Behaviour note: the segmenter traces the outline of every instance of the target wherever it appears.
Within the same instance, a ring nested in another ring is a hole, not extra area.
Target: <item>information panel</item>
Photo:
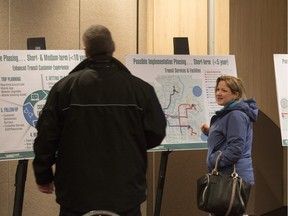
[[[126,58],[126,65],[131,72],[149,83],[154,87],[166,117],[167,123],[166,137],[161,146],[154,149],[196,149],[207,148],[207,137],[201,132],[200,127],[202,123],[209,123],[212,116],[218,110],[222,108],[216,104],[214,91],[217,78],[222,75],[230,75],[237,76],[235,60],[234,56],[230,55],[226,56],[198,55],[128,55]]]
[[[0,134],[1,138],[0,151],[0,160],[11,160],[26,159],[34,157],[33,150],[33,145],[37,132],[35,127],[41,110],[46,102],[47,96],[52,86],[58,81],[65,76],[78,64],[85,58],[84,51],[76,50],[2,50],[0,53],[0,88],[1,92],[0,103]]]
[[[288,55],[286,54],[274,54],[274,62],[275,74],[276,84],[277,96],[278,106],[280,125],[282,141],[282,146],[288,146],[288,86]]]

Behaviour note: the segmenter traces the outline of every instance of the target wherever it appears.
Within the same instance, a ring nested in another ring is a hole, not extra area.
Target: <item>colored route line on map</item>
[[[283,118],[287,116],[288,116],[288,113],[281,113],[281,114]]]
[[[167,114],[165,111],[167,111],[169,108],[171,104],[173,96],[177,93],[179,93],[175,88],[175,86],[173,86],[173,88],[172,92],[169,96],[169,102],[166,108],[163,108],[164,112],[165,113],[167,122],[169,127],[173,127],[181,129],[180,130],[181,135],[182,133],[182,129],[183,127],[188,129],[191,130],[191,135],[195,135],[197,134],[194,130],[192,126],[188,124],[183,124],[181,119],[188,119],[188,110],[193,110],[191,109],[197,110],[196,105],[197,104],[179,104],[178,107],[178,111],[177,109],[178,115],[176,116]],[[178,125],[172,125],[168,119],[169,118],[177,118],[179,123]],[[183,107],[185,107],[184,109],[185,111],[184,115],[181,115],[181,111]]]
[[[181,133],[182,133],[182,127],[186,127],[186,128],[191,130],[191,135],[195,135],[198,133],[194,132],[194,131],[192,127],[191,126],[191,125],[186,124],[182,124],[181,119],[188,119],[188,110],[192,110],[194,108],[195,111],[196,109],[196,104],[180,104],[178,107],[178,115],[179,125]],[[186,106],[185,111],[185,115],[181,116],[181,112],[182,106]]]
[[[169,108],[171,104],[173,94],[174,95],[176,94],[174,93],[179,93],[175,88],[175,86],[173,86],[173,93],[169,95],[169,102],[167,107],[162,109],[166,110],[169,109]]]

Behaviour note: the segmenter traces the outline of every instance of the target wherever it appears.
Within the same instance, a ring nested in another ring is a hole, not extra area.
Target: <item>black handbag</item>
[[[221,151],[217,158],[215,166],[212,172],[205,175],[197,179],[197,205],[199,209],[210,213],[213,215],[219,215],[232,216],[239,215],[244,213],[246,209],[249,197],[251,185],[238,176],[235,166],[232,174],[228,175],[222,174],[218,172],[218,163],[222,154]]]

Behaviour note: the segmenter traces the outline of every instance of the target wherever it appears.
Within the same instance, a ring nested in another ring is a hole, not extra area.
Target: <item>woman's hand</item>
[[[203,133],[204,133],[207,137],[209,132],[209,128],[208,124],[204,123],[206,124],[202,124],[200,128]]]

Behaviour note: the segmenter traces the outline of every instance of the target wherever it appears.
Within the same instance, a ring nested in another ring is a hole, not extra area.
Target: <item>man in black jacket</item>
[[[147,149],[160,145],[165,136],[166,120],[158,99],[152,86],[131,74],[125,66],[112,56],[115,48],[110,32],[105,26],[97,25],[87,29],[83,35],[83,40],[87,58],[83,61],[67,76],[54,85],[50,92],[37,124],[38,135],[35,140],[34,147],[35,157],[33,161],[33,166],[37,184],[40,191],[44,193],[52,193],[55,185],[56,200],[60,207],[60,216],[80,216],[89,211],[98,209],[114,211],[122,216],[141,216],[140,205],[146,198]],[[55,163],[55,172],[52,168]]]

